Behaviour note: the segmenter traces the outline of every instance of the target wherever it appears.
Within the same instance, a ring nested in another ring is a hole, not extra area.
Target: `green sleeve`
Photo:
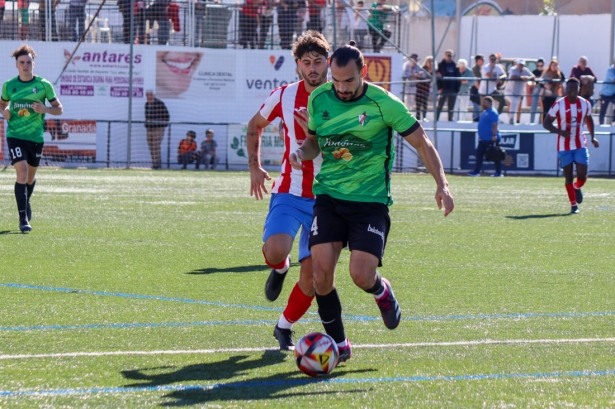
[[[52,101],[56,99],[56,95],[54,90],[52,84],[46,80],[43,81],[46,93],[46,97],[48,101]]]
[[[388,102],[382,111],[384,120],[389,126],[399,133],[403,134],[415,125],[417,122],[416,118],[411,114],[404,103],[392,94],[388,94],[392,97],[388,100]]]
[[[2,100],[7,101],[7,102],[10,101],[10,96],[8,95],[7,88],[7,83],[6,81],[3,85],[2,90],[2,94],[1,96]]]
[[[308,132],[311,134],[316,134],[316,124],[314,120],[313,109],[313,105],[312,105],[314,93],[312,93],[309,98],[308,101],[308,112],[309,116],[308,125]]]

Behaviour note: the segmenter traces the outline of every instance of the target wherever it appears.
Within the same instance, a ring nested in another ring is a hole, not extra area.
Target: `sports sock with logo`
[[[576,198],[576,194],[574,190],[574,186],[571,182],[571,184],[565,184],[565,186],[571,205],[572,206],[573,206],[577,205]]]
[[[575,189],[579,189],[586,183],[587,179],[581,179],[577,177],[577,180],[575,184],[574,182],[574,187]]]
[[[318,306],[318,311],[326,333],[332,337],[337,344],[344,342],[346,338],[344,327],[342,320],[342,306],[336,289],[335,288],[328,294],[323,296],[316,294],[316,298]]]
[[[278,323],[278,327],[286,329],[290,329],[294,323],[298,321],[307,311],[310,307],[314,298],[314,296],[305,295],[297,283],[296,283],[289,297],[287,305]]]
[[[27,198],[27,189],[26,184],[21,184],[16,182],[14,190],[18,209],[20,218],[26,216]]]

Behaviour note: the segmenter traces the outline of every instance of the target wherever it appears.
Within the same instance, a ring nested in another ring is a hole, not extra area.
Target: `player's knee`
[[[351,268],[350,274],[353,281],[359,288],[366,289],[372,288],[374,284],[375,274],[375,270],[369,269],[358,269],[352,270]]]

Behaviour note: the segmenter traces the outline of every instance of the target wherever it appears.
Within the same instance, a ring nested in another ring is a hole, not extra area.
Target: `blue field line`
[[[354,384],[367,383],[371,384],[399,382],[441,382],[511,379],[559,378],[570,377],[610,376],[615,375],[615,370],[606,370],[602,371],[562,371],[542,373],[483,374],[469,375],[445,376],[438,375],[434,376],[425,376],[381,378],[302,378],[272,381],[249,381],[222,383],[203,385],[170,385],[96,388],[28,390],[20,391],[0,391],[0,396],[12,397],[35,396],[55,396],[101,394],[111,394],[145,392],[206,391],[225,388],[261,388],[265,387],[278,388],[287,388],[317,383],[330,384]]]

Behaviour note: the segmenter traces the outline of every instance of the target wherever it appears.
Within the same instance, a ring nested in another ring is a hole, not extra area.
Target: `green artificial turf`
[[[403,322],[394,332],[384,328],[373,298],[353,285],[348,274],[349,252],[342,252],[336,281],[344,310],[347,333],[354,347],[353,357],[326,378],[311,379],[297,370],[292,354],[275,351],[277,343],[271,335],[299,270],[295,261],[280,298],[272,303],[265,300],[263,288],[270,269],[264,265],[260,248],[263,223],[269,203],[250,198],[248,172],[85,170],[40,169],[33,204],[32,233],[20,234],[13,191],[14,173],[10,168],[0,176],[0,407],[151,407],[155,406],[388,408],[393,407],[615,407],[615,250],[615,180],[591,178],[584,189],[585,199],[579,215],[570,215],[563,179],[534,177],[480,178],[448,177],[457,208],[445,219],[434,202],[435,184],[429,175],[393,175],[394,204],[391,208],[392,227],[381,273],[391,281],[402,310]],[[308,332],[323,331],[314,304],[304,320],[295,325],[295,339]]]

